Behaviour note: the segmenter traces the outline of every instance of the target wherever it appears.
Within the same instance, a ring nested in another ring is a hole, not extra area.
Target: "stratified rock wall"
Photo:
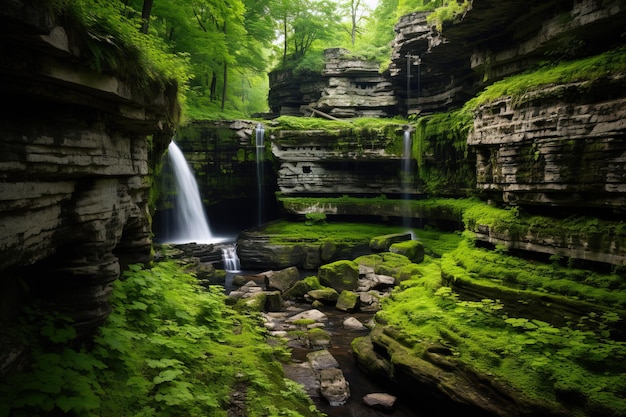
[[[15,0],[0,11],[0,50],[3,58],[0,62],[0,91],[5,105],[0,118],[0,326],[10,323],[22,304],[36,298],[72,317],[80,331],[87,332],[102,322],[110,310],[107,302],[111,282],[117,278],[124,264],[149,260],[151,247],[151,226],[148,206],[150,149],[145,136],[153,134],[154,154],[165,147],[170,138],[171,126],[178,118],[175,86],[168,91],[156,88],[144,94],[113,74],[100,73],[83,63],[80,48],[74,42],[81,34],[71,33],[57,23],[57,17]],[[5,357],[0,353],[3,371]]]
[[[446,23],[441,32],[427,22],[428,13],[420,12],[410,14],[401,18],[396,26],[397,37],[394,41],[390,75],[402,111],[408,113],[424,113],[441,112],[460,106],[484,87],[505,77],[523,72],[540,62],[551,59],[570,59],[593,55],[613,48],[622,42],[623,23],[626,19],[626,4],[618,0],[600,2],[593,0],[570,1],[514,0],[474,0],[470,9],[454,23]]]
[[[467,142],[477,153],[477,186],[485,195],[497,200],[517,205],[553,206],[586,211],[595,209],[622,210],[626,205],[626,122],[626,97],[616,96],[615,91],[626,91],[626,83],[620,78],[591,85],[584,83],[566,84],[527,93],[521,100],[506,98],[480,107],[474,122],[474,130]]]
[[[273,112],[282,115],[294,115],[311,114],[311,107],[337,118],[362,117],[385,117],[395,115],[397,103],[392,86],[387,75],[379,73],[379,63],[352,56],[344,48],[329,48],[324,53],[325,66],[321,74],[310,72],[296,74],[292,70],[270,72],[270,89],[268,101]]]

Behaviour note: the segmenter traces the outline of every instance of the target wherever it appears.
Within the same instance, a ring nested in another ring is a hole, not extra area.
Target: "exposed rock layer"
[[[151,85],[144,91],[131,87],[127,80],[95,71],[84,62],[77,40],[81,35],[66,32],[56,21],[56,17],[21,2],[12,2],[0,11],[2,34],[0,44],[3,58],[0,64],[0,90],[6,103],[12,104],[1,113],[2,141],[0,145],[0,302],[0,325],[10,322],[22,301],[36,297],[72,316],[81,331],[88,331],[101,322],[110,310],[107,303],[111,282],[119,276],[121,266],[129,262],[140,262],[149,260],[151,245],[151,227],[148,206],[150,183],[148,179],[150,150],[145,136],[153,134],[153,152],[159,152],[169,140],[172,125],[178,118],[175,87],[159,88]]]

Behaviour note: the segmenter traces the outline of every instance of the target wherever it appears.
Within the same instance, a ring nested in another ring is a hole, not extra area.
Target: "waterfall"
[[[403,226],[409,228],[411,225],[411,216],[412,218],[410,199],[410,189],[412,185],[412,138],[410,126],[407,126],[403,135],[403,150],[401,166],[401,180],[403,196],[402,212],[403,220]]]
[[[175,182],[176,200],[173,210],[173,230],[168,240],[174,243],[187,243],[191,242],[202,243],[207,243],[214,240],[210,230],[200,196],[198,186],[192,171],[179,147],[173,141],[169,144],[168,151],[169,161],[171,164]]]
[[[257,207],[257,225],[261,225],[264,220],[264,153],[265,149],[264,144],[264,129],[262,124],[258,122],[256,129],[256,163],[257,185],[258,202]]]
[[[240,271],[240,262],[236,250],[236,244],[228,245],[222,248],[222,254],[223,266],[225,271],[234,272]]]

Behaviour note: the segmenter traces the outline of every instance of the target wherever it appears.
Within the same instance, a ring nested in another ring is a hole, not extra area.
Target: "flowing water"
[[[403,136],[403,150],[401,166],[401,176],[400,176],[403,194],[403,205],[402,210],[403,222],[403,226],[407,228],[411,227],[410,198],[410,190],[412,183],[412,178],[413,174],[412,169],[412,137],[410,128],[405,128]]]
[[[256,166],[258,201],[258,212],[257,225],[261,225],[265,221],[264,204],[264,152],[265,148],[264,143],[264,129],[262,124],[258,123],[255,130],[256,136]]]
[[[203,243],[210,242],[214,240],[210,230],[196,181],[192,170],[179,147],[173,141],[169,143],[168,152],[168,156],[174,178],[176,197],[175,206],[172,211],[173,219],[173,227],[170,236],[166,236],[164,240],[173,243],[186,243],[190,242]]]

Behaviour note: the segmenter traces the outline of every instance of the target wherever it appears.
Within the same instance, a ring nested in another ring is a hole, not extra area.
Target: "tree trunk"
[[[216,100],[217,96],[217,76],[215,72],[213,70],[212,74],[210,88],[210,101],[213,102]]]
[[[225,107],[226,96],[227,86],[227,82],[228,66],[226,62],[224,63],[223,80],[222,98],[221,105],[221,110],[223,111]]]
[[[147,34],[148,32],[150,20],[151,11],[153,3],[153,0],[144,0],[143,4],[142,13],[142,20],[141,33]]]

